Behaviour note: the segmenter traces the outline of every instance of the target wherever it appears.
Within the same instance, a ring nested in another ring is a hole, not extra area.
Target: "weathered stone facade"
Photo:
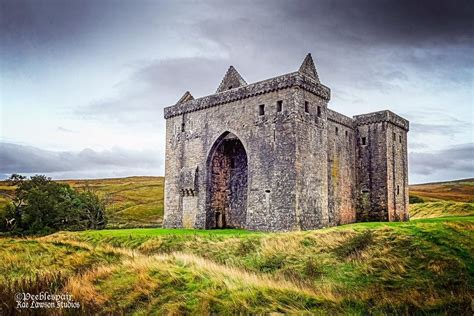
[[[176,105],[165,108],[166,128],[165,199],[164,227],[209,228],[234,227],[266,231],[308,230],[358,221],[392,221],[408,219],[407,137],[408,121],[389,111],[383,111],[360,115],[350,118],[329,109],[330,89],[320,83],[311,55],[309,53],[298,71],[248,85],[231,65],[216,93],[196,100],[187,91]]]

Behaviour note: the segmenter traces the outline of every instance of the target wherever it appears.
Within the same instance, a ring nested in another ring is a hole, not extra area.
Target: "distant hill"
[[[426,201],[435,201],[444,200],[460,202],[474,202],[474,178],[467,179],[463,179],[445,182],[428,183],[424,184],[410,185],[410,195],[420,197]]]

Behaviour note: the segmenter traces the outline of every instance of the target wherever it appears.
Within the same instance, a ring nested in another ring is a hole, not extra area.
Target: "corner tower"
[[[388,110],[354,116],[356,131],[356,159],[357,191],[356,214],[357,221],[400,221],[408,219],[408,171],[407,148],[407,133],[409,129],[409,122]]]

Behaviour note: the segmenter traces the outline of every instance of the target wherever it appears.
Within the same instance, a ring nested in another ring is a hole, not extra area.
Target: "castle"
[[[187,91],[175,105],[165,108],[166,127],[165,204],[164,226],[171,228],[197,228],[204,229],[229,227],[265,231],[307,230],[361,221],[399,221],[408,219],[407,134],[410,122],[388,110],[355,116],[351,118],[329,109],[330,89],[321,84],[311,55],[308,53],[298,71],[248,85],[232,65],[227,71],[215,94],[196,99]]]

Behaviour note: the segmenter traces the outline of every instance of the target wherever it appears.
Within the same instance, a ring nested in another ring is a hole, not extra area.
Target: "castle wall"
[[[295,94],[295,102],[296,106],[295,117],[296,153],[296,162],[295,166],[297,179],[296,184],[296,209],[298,228],[303,230],[320,228],[328,226],[328,196],[327,159],[327,105],[326,101],[310,92],[298,89]]]
[[[356,152],[357,165],[356,163],[357,175],[357,221],[384,221],[388,219],[387,210],[387,164],[386,157],[387,153],[386,134],[385,128],[383,122],[362,124],[356,127],[356,139],[357,143]]]
[[[331,226],[355,222],[356,218],[355,204],[356,188],[355,165],[355,132],[353,128],[353,120],[350,118],[331,110],[328,110],[328,125],[327,129],[328,141],[327,161],[328,173],[328,207],[329,225]]]
[[[388,220],[393,221],[408,220],[408,176],[407,171],[408,167],[407,154],[406,131],[402,128],[390,123],[387,123],[387,137],[386,141],[388,145],[387,148],[387,194],[388,199],[387,203],[388,207]]]

